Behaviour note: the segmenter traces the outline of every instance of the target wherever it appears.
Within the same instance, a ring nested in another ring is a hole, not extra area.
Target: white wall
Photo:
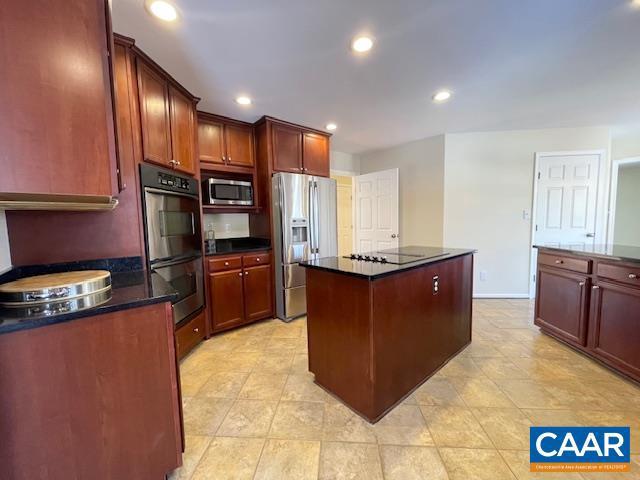
[[[611,148],[611,159],[614,160],[640,156],[640,126],[617,129],[612,129]]]
[[[614,241],[615,244],[636,246],[640,247],[640,220],[638,196],[640,192],[640,164],[632,164],[630,165],[621,165],[619,169],[618,178],[615,214]]]
[[[365,153],[359,155],[361,173],[369,173],[399,167],[400,211],[400,245],[411,245],[441,246],[443,241],[444,160],[444,136],[440,135],[408,143],[398,146]]]
[[[445,140],[444,208],[444,244],[449,247],[463,247],[476,248],[474,293],[483,296],[503,295],[508,296],[527,296],[529,291],[531,222],[523,219],[523,210],[531,211],[533,198],[534,154],[538,152],[587,150],[607,150],[609,143],[609,129],[604,127],[507,131],[457,134],[447,134]],[[600,214],[604,211],[606,192],[601,188]],[[605,218],[602,214],[599,224],[601,233],[605,232]],[[480,282],[479,276],[481,271],[487,272],[487,280]],[[609,161],[605,158],[604,173],[609,172]]]
[[[0,211],[0,274],[10,269],[12,265],[11,262],[10,248],[9,244],[5,213],[4,211]]]
[[[247,237],[250,236],[249,229],[249,215],[244,213],[236,214],[206,214],[205,212],[203,224],[205,232],[208,228],[209,224],[213,224],[216,239]]]
[[[360,159],[356,156],[346,153],[332,150],[330,153],[330,169],[332,174],[339,175],[347,175],[352,176],[360,174]]]

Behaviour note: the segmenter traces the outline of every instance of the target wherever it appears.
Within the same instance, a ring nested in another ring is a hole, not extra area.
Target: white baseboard
[[[481,294],[475,293],[472,298],[483,299],[530,299],[528,292],[527,294]]]

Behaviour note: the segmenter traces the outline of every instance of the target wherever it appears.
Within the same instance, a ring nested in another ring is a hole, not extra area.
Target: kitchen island
[[[545,333],[552,336],[633,380],[640,381],[640,327],[640,247],[613,245],[599,245],[578,247],[570,245],[560,246],[534,246],[538,249],[535,318],[534,322]]]
[[[420,247],[405,247],[377,252],[358,258],[328,257],[301,263],[306,268],[309,369],[315,376],[315,382],[369,421],[375,423],[471,342],[473,250]]]

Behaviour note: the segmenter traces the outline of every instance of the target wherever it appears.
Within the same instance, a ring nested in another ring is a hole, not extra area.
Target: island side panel
[[[373,322],[375,371],[375,419],[380,417],[422,383],[471,342],[473,263],[473,255],[466,255],[379,279],[373,282]],[[437,275],[439,284],[438,293],[434,292],[433,283]]]
[[[309,360],[309,370],[314,373],[316,383],[337,396],[352,408],[366,417],[370,417],[373,411],[371,337],[371,324],[370,281],[365,278],[307,268],[306,273],[307,297],[307,317]]]
[[[181,464],[181,448],[173,337],[173,320],[170,303],[163,303],[85,318],[49,326],[0,335],[0,406],[2,413],[0,432],[3,447],[0,453],[0,478],[24,479],[45,478],[111,479],[147,479],[162,478]]]

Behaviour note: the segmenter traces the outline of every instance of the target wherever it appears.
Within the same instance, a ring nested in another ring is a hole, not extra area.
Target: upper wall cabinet
[[[264,120],[271,130],[271,150],[273,171],[300,173],[328,177],[330,173],[330,159],[329,155],[330,145],[330,135],[326,133],[291,124],[267,117]]]
[[[117,163],[114,130],[111,72],[109,56],[111,36],[108,6],[106,0],[50,0],[46,3],[34,1],[2,0],[0,6],[0,128],[0,193],[107,195],[117,194]]]
[[[198,112],[198,131],[199,155],[201,168],[217,170],[236,170],[228,167],[238,167],[248,169],[253,169],[255,165],[255,154],[253,128],[250,124],[203,112]]]
[[[168,75],[153,65],[139,53],[137,58],[138,90],[140,108],[143,160],[194,175],[196,171],[196,106],[198,99],[192,96],[168,77]]]

